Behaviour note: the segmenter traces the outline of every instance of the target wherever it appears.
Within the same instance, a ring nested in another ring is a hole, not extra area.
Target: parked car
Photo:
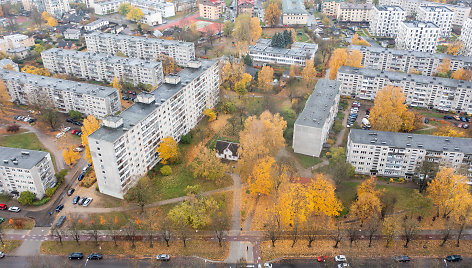
[[[82,152],[83,150],[83,148],[79,147],[75,148],[72,150],[75,152]]]
[[[462,260],[462,259],[461,255],[449,255],[451,256],[447,256],[446,259],[445,257],[446,261],[451,262],[457,262]]]
[[[90,204],[93,200],[93,198],[87,198],[83,204],[84,207],[86,207],[90,205]]]
[[[339,263],[337,267],[340,268],[349,267],[349,264],[347,263],[340,263],[340,265]]]
[[[0,224],[4,222],[6,220],[3,218],[4,217],[0,218]]]
[[[65,205],[61,204],[56,207],[55,211],[59,213],[64,207],[64,206]]]
[[[0,252],[0,258],[4,258],[5,256],[4,252]]]
[[[411,259],[407,256],[395,256],[394,259],[395,261],[400,262],[409,262]]]
[[[329,258],[326,256],[318,256],[317,261],[320,262],[327,262],[325,261]]]
[[[28,120],[28,124],[29,122],[30,124],[35,122],[37,120],[34,118],[32,118]]]
[[[429,118],[425,118],[424,123],[427,124],[429,123]]]
[[[89,260],[101,260],[103,257],[103,255],[99,253],[91,253],[88,257]]]
[[[453,118],[458,121],[460,121],[460,117],[458,115],[454,115]]]
[[[63,132],[67,132],[72,128],[68,127],[65,127],[63,130]]]
[[[58,139],[62,137],[62,135],[63,137],[65,133],[63,132],[61,132],[57,134],[56,137]]]
[[[70,260],[75,259],[83,259],[83,253],[78,252],[74,252],[74,253],[69,254],[69,258]]]
[[[166,254],[160,254],[156,256],[156,259],[162,261],[169,261],[170,259],[170,255]]]
[[[22,210],[18,207],[10,207],[9,206],[8,211],[17,213],[21,211]]]
[[[80,132],[77,132],[77,136],[81,137],[80,136],[82,135],[82,131],[78,131]]]
[[[79,202],[80,198],[80,196],[75,196],[72,202],[72,204],[77,204]]]
[[[68,118],[67,117],[66,122],[71,123],[75,122],[74,121],[72,118]]]
[[[462,128],[463,127],[463,123],[459,123],[457,126],[458,128]]]
[[[67,191],[67,195],[70,196],[74,193],[75,189],[73,188],[72,188]]]
[[[5,204],[0,204],[0,210],[6,210],[7,209],[7,205]]]
[[[83,180],[85,173],[81,173],[78,178],[78,182],[79,181]]]
[[[346,259],[345,255],[337,255],[339,256],[335,256],[335,261],[338,262],[346,262],[347,259]]]
[[[61,216],[56,223],[56,227],[59,228],[64,224],[67,218],[66,216]]]
[[[72,130],[71,134],[75,134],[80,130],[75,129],[73,130]]]
[[[78,202],[77,204],[79,205],[83,205],[84,203],[87,199],[87,197],[82,197]]]
[[[463,123],[462,128],[466,129],[469,128],[469,124],[464,124]]]
[[[454,117],[446,115],[443,117],[443,118],[447,120],[451,120],[455,118]]]

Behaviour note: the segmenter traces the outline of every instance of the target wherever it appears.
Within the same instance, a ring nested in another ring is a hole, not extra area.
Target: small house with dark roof
[[[57,43],[57,47],[60,48],[64,49],[77,50],[77,46],[74,42],[70,41],[61,40]]]
[[[239,144],[237,143],[230,142],[226,141],[218,140],[215,147],[216,151],[216,156],[219,158],[235,161],[239,160],[238,148],[239,150]]]

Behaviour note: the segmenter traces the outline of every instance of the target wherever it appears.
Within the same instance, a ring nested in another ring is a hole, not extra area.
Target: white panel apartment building
[[[100,128],[88,137],[91,153],[100,191],[105,194],[120,198],[149,170],[159,162],[160,158],[156,151],[157,146],[164,137],[170,136],[178,141],[182,135],[187,134],[199,121],[203,116],[203,110],[213,107],[218,102],[219,88],[218,61],[201,60],[203,61],[191,63],[192,68],[185,68],[179,74],[165,77],[167,82],[151,93],[143,93],[137,96],[136,103],[129,108],[116,116],[110,116],[104,119]]]
[[[374,6],[371,13],[370,22],[370,26],[369,30],[371,34],[375,36],[390,37],[394,37],[397,35],[400,22],[405,20],[406,15],[404,10],[399,6]]]
[[[371,4],[346,3],[345,1],[345,3],[341,3],[338,7],[337,15],[337,19],[338,21],[347,22],[368,22],[370,19],[372,9],[373,5]]]
[[[98,32],[94,32],[89,34],[85,35],[86,44],[88,51],[95,52],[106,53],[110,55],[115,55],[119,51],[131,58],[138,58],[146,60],[155,60],[161,53],[174,59],[177,64],[181,66],[186,66],[191,61],[195,59],[195,46],[193,42],[189,42],[151,38],[114,34]]]
[[[160,85],[163,81],[162,63],[155,61],[147,61],[139,59],[114,56],[102,53],[86,52],[55,48],[41,52],[44,67],[53,73],[63,73],[82,78],[91,80],[112,82],[115,77],[132,83],[137,86],[140,83],[155,86]]]
[[[313,92],[308,99],[302,112],[298,117],[294,125],[293,146],[294,152],[315,157],[319,157],[325,143],[328,138],[329,131],[334,122],[335,117],[338,111],[338,107],[340,96],[340,88],[341,82],[333,81],[326,79],[319,79]]]
[[[341,82],[341,95],[349,96],[362,99],[370,100],[374,100],[378,91],[387,86],[391,85],[401,87],[406,96],[406,102],[409,106],[430,108],[445,111],[467,112],[472,114],[472,82],[443,78],[409,74],[404,73],[383,71],[371,69],[343,66],[338,70],[337,80]]]
[[[64,14],[70,11],[70,9],[69,0],[45,0],[43,1],[45,9],[50,15],[60,18]]]
[[[4,147],[0,147],[0,191],[9,194],[20,194],[24,191],[29,191],[35,194],[38,199],[40,199],[44,196],[47,189],[55,186],[56,182],[55,171],[49,152]]]
[[[468,18],[465,22],[461,30],[461,34],[459,38],[463,43],[464,44],[463,53],[464,54],[470,56],[472,56],[472,18]]]
[[[472,144],[469,139],[465,138],[446,137],[440,136],[414,134],[353,129],[351,129],[348,139],[347,148],[347,162],[351,163],[355,168],[355,172],[360,174],[412,178],[415,174],[415,170],[425,161],[439,163],[440,166],[446,166],[460,169],[466,167],[468,180],[472,182]]]
[[[305,66],[307,60],[314,59],[318,46],[317,44],[312,43],[294,42],[289,50],[286,48],[270,47],[271,41],[270,39],[261,39],[254,45],[249,47],[249,54],[255,64],[275,64],[290,65],[297,64],[301,66]]]
[[[103,118],[108,115],[121,111],[121,102],[117,89],[72,81],[54,78],[7,70],[0,70],[0,77],[5,83],[12,102],[17,102],[24,105],[32,104],[45,105],[50,105],[60,112],[66,113],[73,109],[87,115],[93,115],[98,118]]]
[[[408,73],[414,70],[421,72],[421,75],[431,76],[436,73],[439,65],[442,64],[445,59],[449,59],[450,63],[449,68],[452,72],[462,68],[472,68],[472,57],[460,56],[438,53],[431,53],[387,48],[368,46],[349,45],[349,50],[355,50],[360,51],[363,55],[361,63],[364,68],[368,68],[386,71],[392,71]]]
[[[161,13],[164,18],[175,16],[175,8],[172,3],[156,1],[148,0],[130,0],[132,1],[126,0],[113,0],[109,1],[104,1],[91,4],[91,7],[93,7],[96,14],[100,15],[104,15],[113,13],[117,13],[120,5],[124,3],[128,3],[133,6],[134,6],[151,11],[158,12],[156,13]]]
[[[439,37],[449,37],[452,27],[453,11],[448,8],[444,6],[419,6],[417,13],[417,20],[422,21],[429,22],[433,23],[440,28]]]
[[[398,33],[395,39],[396,48],[415,51],[428,52],[432,53],[436,52],[440,30],[435,24],[430,22],[410,21],[404,21],[399,23],[399,28]]]

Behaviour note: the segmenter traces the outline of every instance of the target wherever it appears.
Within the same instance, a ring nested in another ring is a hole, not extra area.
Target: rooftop
[[[371,10],[373,6],[372,4],[368,4],[354,3],[347,3],[345,2],[340,4],[340,9],[358,9],[367,10]]]
[[[223,4],[223,2],[219,0],[200,0],[200,3],[205,5],[209,5],[218,6]]]
[[[30,169],[33,167],[50,153],[43,151],[30,150],[18,148],[0,147],[0,166],[7,167],[21,168],[26,169]]]
[[[400,23],[403,23],[406,27],[413,28],[437,28],[439,27],[435,24],[431,22],[417,21],[404,21]]]
[[[186,46],[191,47],[189,46],[194,46],[194,42],[189,42],[173,40],[150,38],[134,36],[119,34],[105,33],[97,31],[87,34],[85,37],[90,36],[92,37],[97,36],[102,39],[106,38],[131,42],[156,43],[154,44],[165,45],[171,45]]]
[[[377,131],[369,130],[351,129],[350,134],[350,138],[354,143],[367,144],[386,146],[401,148],[408,148],[441,152],[445,151],[454,152],[461,152],[465,154],[472,154],[472,143],[470,139],[466,138],[460,138],[439,136],[416,134],[392,132]]]
[[[323,79],[318,80],[318,81],[312,94],[311,94],[306,102],[304,109],[298,117],[295,123],[297,125],[302,125],[312,127],[320,128],[324,126],[325,122],[328,118],[331,108],[335,102],[336,96],[338,95],[341,82],[333,80]]]
[[[313,43],[309,43],[295,42],[292,45],[291,49],[284,48],[270,47],[271,41],[270,39],[265,39],[261,38],[255,45],[249,46],[250,53],[268,53],[282,55],[304,57],[308,54],[313,54],[318,50],[318,45]]]
[[[304,1],[300,0],[282,0],[282,13],[285,14],[307,14],[307,12],[305,8]]]
[[[96,20],[92,22],[85,25],[86,26],[95,26],[105,22],[109,22],[103,19],[99,19],[97,20]]]
[[[453,13],[453,11],[449,8],[445,6],[441,6],[437,5],[439,6],[421,6],[418,8],[423,9],[428,12],[449,12]]]
[[[382,11],[404,11],[404,9],[399,6],[393,5],[384,5],[380,6],[374,6],[377,10]]]

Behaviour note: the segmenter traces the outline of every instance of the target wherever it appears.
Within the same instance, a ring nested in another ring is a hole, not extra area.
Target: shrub
[[[10,132],[18,132],[19,130],[19,126],[15,124],[11,125],[10,124],[7,128],[7,131]]]
[[[192,137],[190,133],[187,134],[182,136],[181,137],[180,142],[183,144],[190,144],[192,140]]]
[[[49,197],[44,197],[43,199],[39,200],[32,201],[34,202],[30,205],[35,206],[40,206],[45,204],[50,201],[51,198]]]
[[[82,118],[82,114],[78,111],[72,110],[70,110],[68,114],[69,114],[70,117],[76,120],[80,120]]]
[[[23,220],[19,219],[15,219],[17,220],[14,220],[13,225],[14,229],[21,229],[24,225],[24,224]]]
[[[53,196],[57,188],[55,187],[51,188],[46,189],[46,196],[51,197]]]
[[[171,175],[172,174],[172,170],[170,166],[168,165],[164,165],[164,166],[160,168],[160,171],[162,175],[167,176]]]
[[[83,179],[80,183],[80,186],[88,188],[90,187],[97,181],[96,176],[94,170],[89,171],[91,172],[87,172],[87,173]]]
[[[64,169],[59,172],[55,174],[56,178],[57,178],[58,184],[64,181],[65,176],[67,175],[68,171],[67,169]]]
[[[96,187],[96,191],[99,192],[100,190],[99,191],[99,186],[97,185]]]
[[[19,202],[23,205],[31,205],[36,198],[36,195],[33,193],[29,191],[25,191],[21,193],[19,198],[18,199]]]

